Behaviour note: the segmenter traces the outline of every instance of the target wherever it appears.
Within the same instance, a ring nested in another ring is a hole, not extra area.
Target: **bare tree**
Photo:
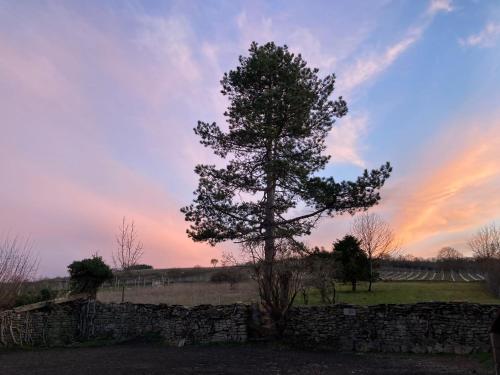
[[[218,259],[214,258],[210,260],[211,265],[215,268],[216,267],[218,263]]]
[[[122,223],[119,228],[116,238],[117,247],[115,252],[112,254],[115,267],[123,271],[125,276],[130,272],[133,267],[137,265],[144,252],[142,243],[139,238],[133,219],[129,224],[124,216],[123,216]],[[122,284],[122,293],[121,302],[124,303],[125,287],[125,283],[126,277],[125,277]]]
[[[227,251],[223,251],[222,254],[221,259],[221,263],[222,267],[226,267],[237,266],[238,264],[238,262],[236,258],[232,253]]]
[[[464,264],[462,263],[463,258],[463,254],[459,251],[452,247],[444,247],[440,249],[437,255],[437,265],[443,270],[449,270],[453,271],[462,268]]]
[[[463,254],[459,251],[452,247],[444,247],[439,250],[439,251],[437,255],[437,260],[455,260],[463,258]]]
[[[354,218],[351,232],[361,243],[361,247],[367,254],[369,262],[369,285],[368,290],[372,291],[373,274],[374,262],[398,250],[398,245],[393,232],[389,225],[379,216],[373,213],[364,213]]]
[[[284,327],[286,313],[292,305],[298,293],[302,288],[304,276],[306,269],[301,255],[305,250],[304,245],[292,239],[283,238],[277,241],[273,255],[273,260],[270,267],[266,260],[266,248],[264,242],[246,242],[243,246],[243,252],[249,257],[254,269],[254,275],[258,284],[259,292],[260,297],[266,311],[271,314],[272,321],[274,322],[279,334]]]
[[[0,244],[0,310],[12,307],[20,290],[24,283],[33,279],[36,273],[39,264],[38,257],[33,253],[31,241],[27,239],[23,241],[17,237],[12,238],[6,237]]]
[[[481,227],[472,238],[468,241],[468,245],[477,259],[487,260],[500,257],[500,229],[495,223],[491,223],[491,224]]]
[[[227,282],[232,290],[238,283],[244,280],[244,274],[240,268],[239,270],[239,263],[235,256],[230,252],[223,252],[221,258],[221,268],[217,271],[211,276],[211,281],[216,282]]]

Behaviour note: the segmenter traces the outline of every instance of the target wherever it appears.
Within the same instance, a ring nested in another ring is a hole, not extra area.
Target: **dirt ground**
[[[478,356],[369,354],[337,353],[329,351],[306,351],[267,345],[215,346],[193,346],[178,348],[149,344],[128,344],[88,348],[72,348],[0,351],[0,374],[5,375],[38,374],[90,374],[94,375],[105,374],[228,374],[242,375],[257,374],[294,374],[309,375],[332,374],[338,375],[351,374],[395,374],[399,375],[410,374],[414,375],[427,374],[494,374],[491,361],[482,362]]]

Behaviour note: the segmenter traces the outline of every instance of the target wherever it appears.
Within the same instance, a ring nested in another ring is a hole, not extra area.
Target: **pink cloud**
[[[194,244],[185,234],[186,224],[178,209],[189,201],[189,190],[194,189],[195,177],[192,170],[196,161],[209,160],[192,134],[195,121],[188,123],[185,117],[170,114],[175,108],[177,113],[212,113],[216,103],[209,101],[201,110],[199,105],[206,96],[205,82],[200,77],[202,66],[191,52],[193,40],[187,25],[148,19],[146,24],[132,17],[137,38],[120,38],[120,20],[108,15],[106,27],[98,27],[62,7],[52,6],[51,11],[41,10],[26,23],[19,23],[19,33],[13,36],[0,31],[0,83],[8,89],[0,93],[2,112],[2,136],[0,140],[0,197],[0,231],[30,236],[41,256],[41,275],[64,274],[66,265],[97,250],[110,262],[114,236],[122,215],[135,220],[144,243],[146,252],[143,261],[159,267],[206,265],[209,259],[220,255],[220,251],[203,244]],[[140,151],[150,153],[162,168],[152,175],[126,160],[133,155],[139,155]],[[145,138],[146,149],[134,137],[136,133]],[[162,42],[171,43],[170,49],[160,49]],[[190,80],[179,72],[190,75],[194,79]],[[181,185],[185,191],[177,192]]]
[[[22,233],[34,239],[35,250],[39,251],[42,263],[42,272],[60,273],[71,260],[88,255],[97,250],[107,259],[111,261],[111,252],[114,247],[114,237],[122,215],[135,220],[145,247],[146,253],[143,260],[156,266],[191,266],[195,264],[206,264],[208,258],[220,255],[220,250],[204,245],[195,244],[185,236],[185,225],[179,209],[179,203],[171,199],[167,193],[153,183],[117,165],[105,168],[112,173],[108,178],[111,185],[121,187],[110,191],[97,191],[92,187],[87,187],[58,173],[43,171],[18,155],[10,154],[10,167],[1,164],[2,176],[7,182],[0,187],[2,198],[1,211],[10,215],[0,215],[0,227],[15,233]],[[99,157],[99,163],[114,163]]]

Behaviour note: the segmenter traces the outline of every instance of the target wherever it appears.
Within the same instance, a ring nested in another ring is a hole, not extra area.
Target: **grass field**
[[[125,298],[126,302],[156,304],[176,304],[190,306],[204,304],[229,304],[237,302],[251,303],[259,300],[258,296],[257,285],[253,282],[244,282],[237,284],[232,287],[226,283],[197,282],[195,283],[175,283],[168,285],[156,287],[132,287],[126,289]],[[104,288],[98,292],[98,300],[105,302],[121,302],[121,289],[117,288]]]
[[[406,281],[399,282],[395,281],[389,282],[380,282],[373,284],[373,292],[368,292],[366,283],[359,283],[357,292],[352,292],[350,285],[337,284],[337,302],[362,305],[366,305],[392,303],[396,304],[403,303],[411,303],[431,301],[458,301],[490,304],[500,304],[500,299],[495,297],[486,290],[484,283],[476,282],[438,282],[420,281],[416,282]],[[318,291],[311,291],[309,298],[309,304],[318,304],[320,300]],[[298,298],[298,303],[302,303],[302,298]]]
[[[500,304],[500,299],[496,298],[486,290],[484,283],[474,282],[391,281],[374,283],[373,292],[367,292],[367,283],[359,283],[357,292],[352,292],[349,285],[337,284],[337,302],[363,305],[393,303],[412,303],[428,301],[461,301],[468,302]],[[202,304],[228,304],[238,302],[251,303],[259,300],[256,284],[252,282],[243,282],[236,285],[232,288],[227,284],[217,284],[206,282],[199,283],[179,283],[158,287],[139,287],[127,288],[125,298],[127,302],[157,304],[161,303],[191,306]],[[102,290],[98,294],[98,299],[103,302],[121,302],[121,289],[107,288]],[[309,293],[309,304],[320,304],[319,292],[312,289]],[[302,296],[298,295],[296,299],[296,304],[303,304]]]

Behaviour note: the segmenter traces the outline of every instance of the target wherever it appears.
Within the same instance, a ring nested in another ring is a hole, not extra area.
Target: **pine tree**
[[[370,276],[369,260],[365,252],[360,248],[360,241],[353,236],[347,235],[342,239],[334,243],[333,250],[333,257],[336,263],[338,264],[342,280],[345,282],[350,282],[352,286],[352,291],[356,291],[357,282],[361,280],[367,280]]]
[[[187,234],[195,241],[205,241],[213,245],[228,239],[239,243],[262,243],[264,251],[263,303],[274,310],[272,292],[273,264],[276,258],[277,241],[294,241],[299,237],[309,235],[321,217],[355,212],[375,205],[380,199],[379,190],[390,175],[391,167],[388,162],[379,169],[364,172],[356,181],[337,181],[332,177],[325,178],[317,175],[328,163],[330,156],[324,154],[326,147],[325,140],[335,121],[347,113],[347,103],[340,97],[335,100],[329,99],[334,90],[335,74],[319,78],[317,69],[310,69],[301,56],[292,54],[287,47],[268,43],[262,46],[252,43],[248,57],[239,56],[239,67],[225,74],[221,80],[222,92],[229,100],[229,107],[224,114],[230,127],[225,131],[215,123],[199,122],[194,130],[203,145],[212,149],[215,154],[227,162],[221,169],[213,165],[197,165],[194,172],[200,177],[193,204],[181,209],[190,225]],[[290,212],[299,210],[303,213],[293,216]]]

